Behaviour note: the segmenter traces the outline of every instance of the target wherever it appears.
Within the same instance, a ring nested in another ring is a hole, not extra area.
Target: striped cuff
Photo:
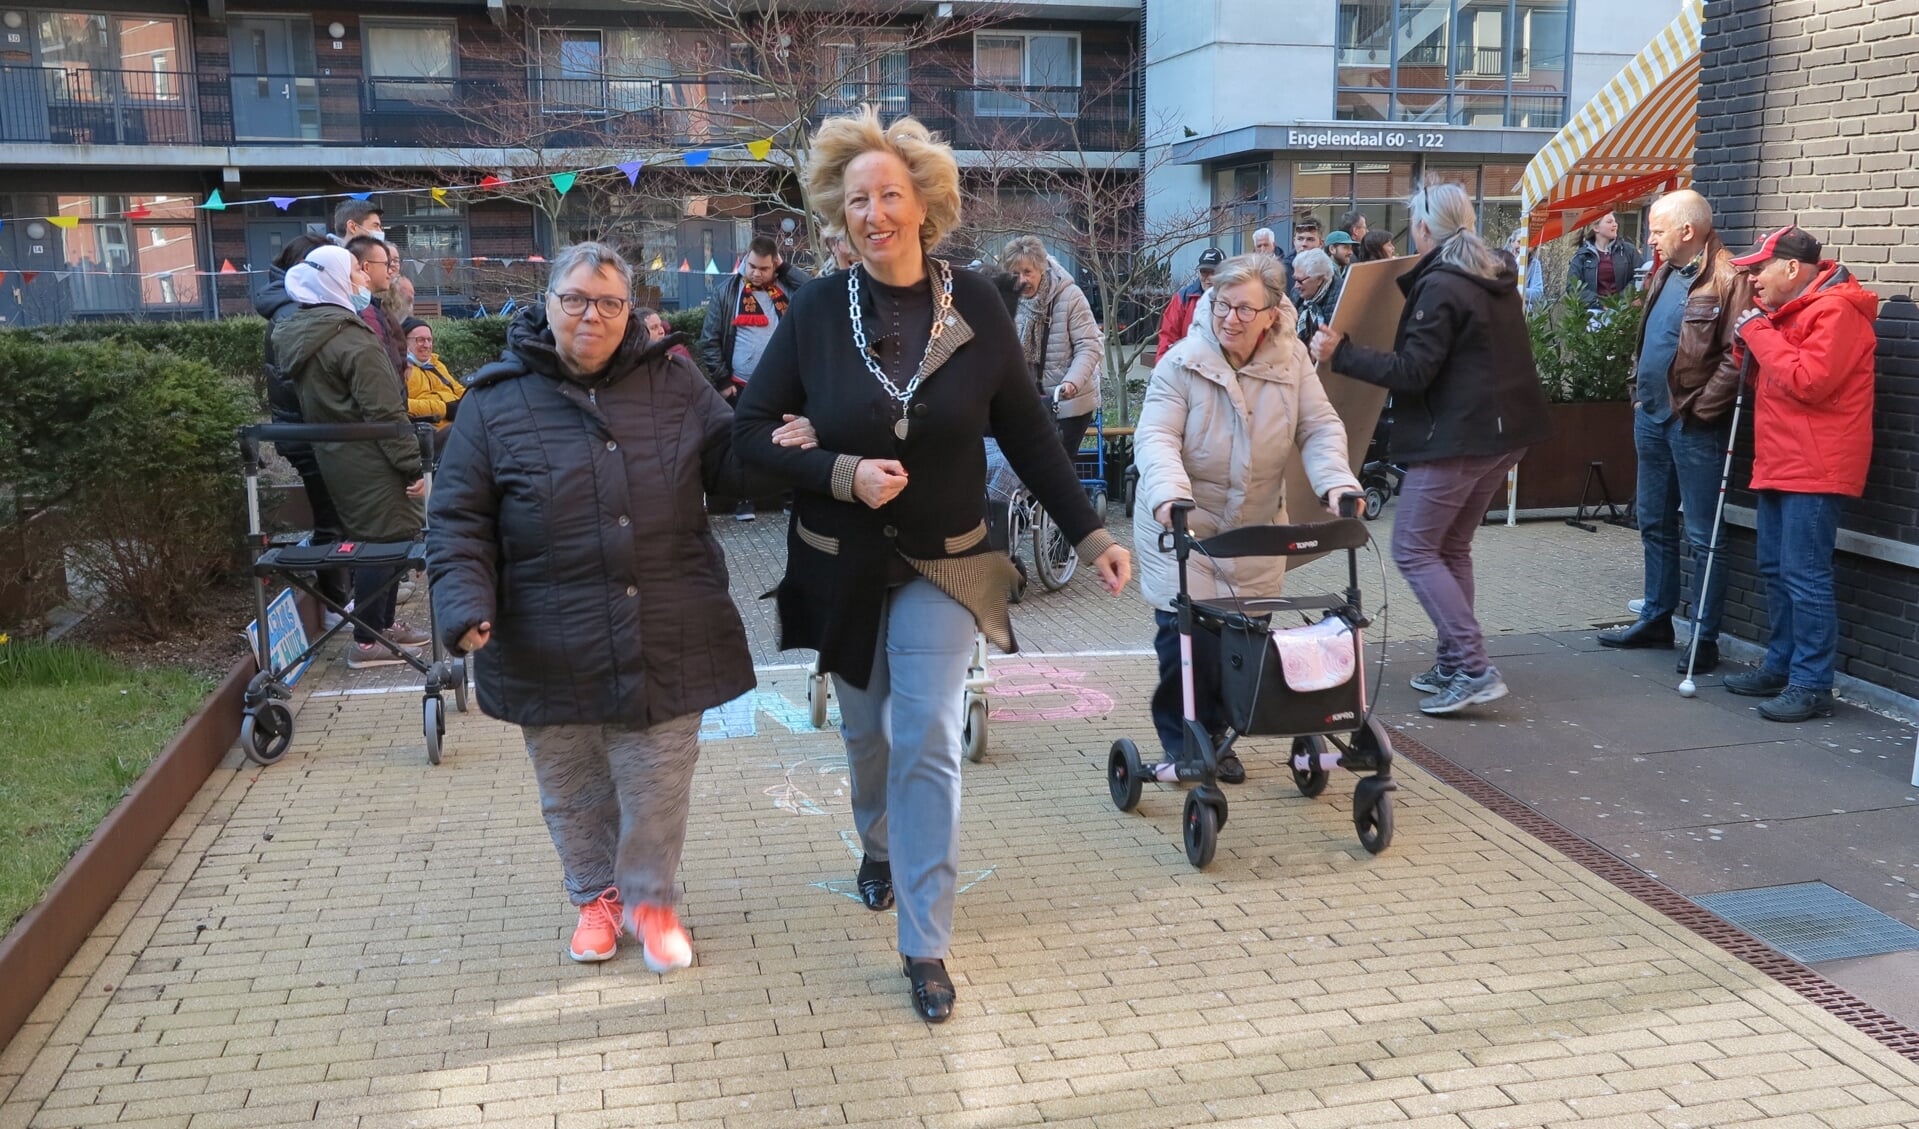
[[[1082,561],[1090,565],[1109,548],[1118,544],[1116,539],[1107,529],[1101,528],[1090,534],[1078,544],[1077,550]]]
[[[857,500],[854,491],[854,486],[856,471],[861,460],[859,456],[844,453],[836,458],[833,469],[830,488],[833,497],[842,502],[853,502]]]

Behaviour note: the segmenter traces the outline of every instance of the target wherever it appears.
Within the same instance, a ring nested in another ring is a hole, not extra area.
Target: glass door
[[[306,22],[287,18],[246,16],[231,19],[229,35],[235,140],[318,140],[317,87],[312,74],[311,37]]]

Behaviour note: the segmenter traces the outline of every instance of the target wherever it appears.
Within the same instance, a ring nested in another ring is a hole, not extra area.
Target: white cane
[[[1699,579],[1699,596],[1693,611],[1693,629],[1689,646],[1685,677],[1676,689],[1681,697],[1692,698],[1697,693],[1693,673],[1701,635],[1701,624],[1707,603],[1713,566],[1719,545],[1731,469],[1745,390],[1752,365],[1751,353],[1747,353],[1741,366],[1723,463],[1718,498],[1703,575]]]

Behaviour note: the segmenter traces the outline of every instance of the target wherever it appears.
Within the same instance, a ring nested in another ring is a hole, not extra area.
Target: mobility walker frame
[[[1187,527],[1192,501],[1172,502],[1172,530],[1161,533],[1161,548],[1175,553],[1179,588],[1174,602],[1179,625],[1184,718],[1182,754],[1168,765],[1178,782],[1198,785],[1186,797],[1182,823],[1188,861],[1203,869],[1214,856],[1218,832],[1227,822],[1227,801],[1217,782],[1218,762],[1241,736],[1291,736],[1289,763],[1296,788],[1309,799],[1322,794],[1334,765],[1362,775],[1354,788],[1353,821],[1361,846],[1374,855],[1386,849],[1392,838],[1393,751],[1383,724],[1372,715],[1366,684],[1362,629],[1368,625],[1359,590],[1357,552],[1370,541],[1366,526],[1355,517],[1357,497],[1341,498],[1341,518],[1311,524],[1247,526],[1196,540]],[[1343,549],[1348,557],[1348,585],[1343,596],[1193,599],[1188,588],[1188,558],[1195,550],[1212,559],[1301,556]],[[1327,690],[1296,691],[1287,686],[1271,638],[1272,613],[1321,611],[1348,624],[1356,657],[1352,677]],[[1230,726],[1220,740],[1198,720],[1194,672],[1194,633],[1203,630],[1221,637],[1221,692]],[[1120,737],[1111,747],[1106,772],[1114,806],[1127,813],[1137,808],[1145,781],[1162,779],[1153,766],[1143,764],[1133,740]]]
[[[422,710],[427,757],[431,764],[441,764],[446,719],[441,694],[451,689],[458,712],[467,711],[467,672],[465,659],[445,656],[428,604],[431,663],[391,640],[329,596],[318,583],[319,572],[333,568],[384,567],[393,569],[387,588],[397,588],[404,576],[425,571],[425,547],[422,541],[379,543],[344,541],[321,545],[278,545],[263,531],[259,491],[262,442],[344,442],[416,439],[420,446],[424,480],[430,496],[434,467],[432,426],[397,423],[322,424],[259,424],[238,428],[248,511],[248,545],[252,554],[256,607],[255,649],[258,671],[245,689],[241,744],[248,758],[261,765],[272,765],[286,753],[294,732],[294,715],[284,703],[292,697],[287,675],[300,669],[340,632],[358,626],[372,633],[377,641],[425,677]],[[268,623],[268,588],[278,578],[341,618],[287,663],[274,665]]]

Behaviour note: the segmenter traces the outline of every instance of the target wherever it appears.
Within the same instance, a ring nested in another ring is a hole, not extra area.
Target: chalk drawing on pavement
[[[1093,718],[1110,713],[1116,706],[1111,695],[1084,683],[1089,673],[1039,662],[1010,662],[991,666],[990,671],[994,680],[989,717],[992,721],[1011,722],[1052,721]],[[1019,699],[1019,704],[999,705],[999,699]]]

